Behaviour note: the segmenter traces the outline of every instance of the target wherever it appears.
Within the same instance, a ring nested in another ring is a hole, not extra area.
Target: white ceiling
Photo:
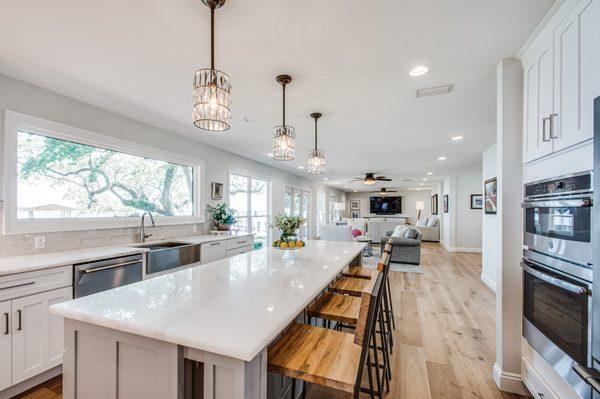
[[[217,14],[217,67],[232,76],[234,126],[226,133],[206,133],[193,127],[191,120],[191,95],[194,70],[209,65],[209,11],[199,0],[78,0],[2,0],[0,16],[0,72],[232,152],[300,174],[313,140],[313,121],[308,115],[316,110],[324,113],[319,123],[320,145],[327,153],[328,182],[344,189],[343,182],[366,171],[379,172],[395,179],[386,186],[417,187],[418,183],[401,181],[405,178],[433,180],[480,167],[482,151],[493,143],[495,135],[495,66],[500,58],[514,56],[555,0],[383,0],[373,1],[341,0],[229,0]],[[297,129],[297,160],[288,164],[270,160],[272,127],[281,123],[281,90],[274,77],[282,73],[292,74],[294,80],[288,88],[287,121]],[[415,89],[454,83],[454,91],[447,95],[416,99]],[[420,78],[409,77],[408,70],[419,63],[430,67],[430,73]],[[347,190],[374,188],[354,183]],[[449,140],[454,135],[465,136],[459,143]],[[437,161],[439,154],[449,157],[446,161]]]

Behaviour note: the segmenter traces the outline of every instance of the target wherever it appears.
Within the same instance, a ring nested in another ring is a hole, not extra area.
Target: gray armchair
[[[407,231],[407,235],[415,237],[416,238],[396,237],[392,237],[391,236],[392,232],[387,232],[386,237],[381,239],[381,250],[383,251],[384,246],[391,237],[392,239],[394,243],[391,256],[391,262],[395,263],[420,264],[420,258],[422,235],[417,229],[411,229],[415,231],[409,234]]]

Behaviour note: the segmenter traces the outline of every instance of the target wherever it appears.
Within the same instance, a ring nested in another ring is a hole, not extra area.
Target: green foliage
[[[236,219],[235,220],[235,215],[236,211],[234,209],[228,208],[225,203],[219,203],[215,206],[207,205],[207,210],[211,213],[212,219],[218,223],[227,224],[231,225],[235,223]]]
[[[306,223],[306,219],[298,216],[287,216],[279,214],[274,217],[274,221],[270,225],[271,228],[280,228],[285,235],[291,235],[295,233],[302,225]]]

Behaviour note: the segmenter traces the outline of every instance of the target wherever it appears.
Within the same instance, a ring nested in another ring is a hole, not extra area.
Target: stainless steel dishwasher
[[[143,262],[141,254],[131,255],[78,264],[74,264],[74,290],[73,297],[77,298],[133,283],[142,280],[143,270]]]

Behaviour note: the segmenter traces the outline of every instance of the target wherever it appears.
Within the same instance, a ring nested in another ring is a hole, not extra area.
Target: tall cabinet
[[[524,70],[524,85],[523,158],[525,163],[530,162],[581,143],[593,137],[593,100],[600,92],[600,54],[598,50],[600,41],[600,0],[573,0],[564,2],[554,19],[540,31],[536,38],[530,42],[520,55]]]

